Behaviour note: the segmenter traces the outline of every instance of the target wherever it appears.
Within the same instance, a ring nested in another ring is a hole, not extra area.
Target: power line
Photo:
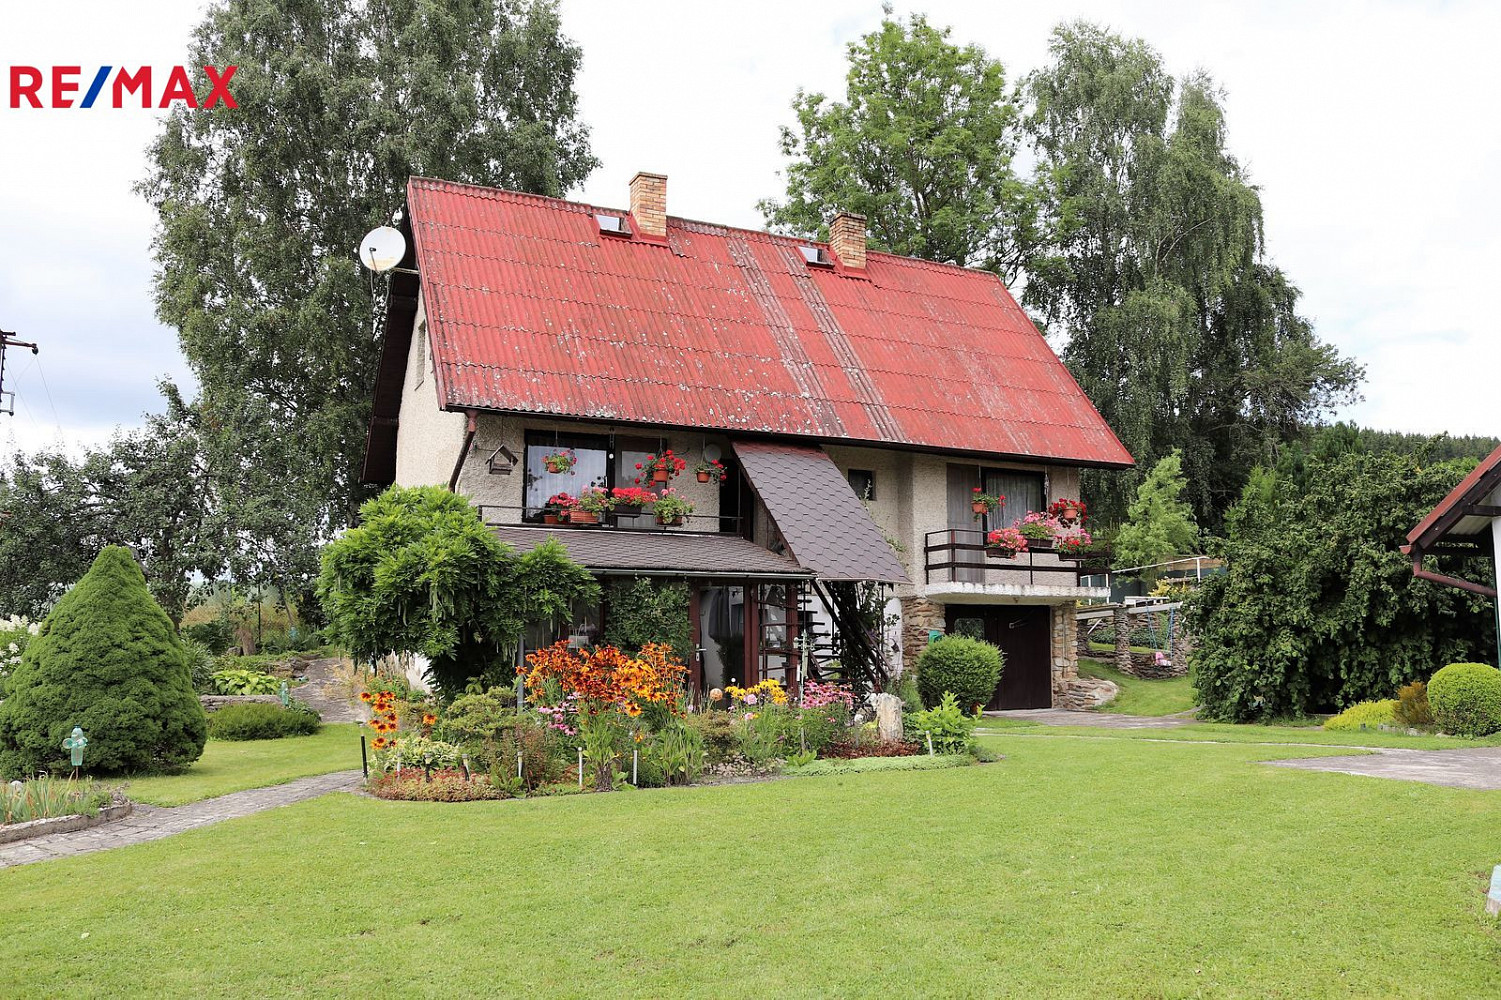
[[[5,354],[8,347],[29,348],[34,356],[38,353],[38,346],[34,343],[19,341],[13,331],[0,330],[0,413],[14,417],[15,394],[5,389]],[[48,394],[50,401],[50,390]]]

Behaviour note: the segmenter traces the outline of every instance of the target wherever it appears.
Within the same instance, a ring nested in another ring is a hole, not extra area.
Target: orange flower
[[[361,701],[368,703],[372,701],[372,696],[370,692],[366,691],[362,691],[359,696]]]
[[[429,713],[425,713],[422,718],[422,722],[424,726],[433,726],[437,721],[436,715]]]

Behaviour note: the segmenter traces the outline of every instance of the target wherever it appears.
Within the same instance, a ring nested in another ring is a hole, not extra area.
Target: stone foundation
[[[913,669],[917,659],[927,647],[930,630],[946,631],[946,605],[920,597],[908,597],[901,600],[902,632],[902,664],[903,672]]]
[[[1078,657],[1077,646],[1078,625],[1075,604],[1060,604],[1051,607],[1051,637],[1050,644],[1053,698],[1056,707],[1059,703],[1059,699],[1070,687],[1071,683],[1078,679],[1077,664]]]

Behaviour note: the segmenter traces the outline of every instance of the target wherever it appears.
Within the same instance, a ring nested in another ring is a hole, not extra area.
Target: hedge
[[[1501,671],[1482,663],[1464,662],[1449,664],[1434,674],[1427,687],[1428,701],[1436,721],[1444,731],[1461,736],[1476,737],[1488,735],[1501,729]]]

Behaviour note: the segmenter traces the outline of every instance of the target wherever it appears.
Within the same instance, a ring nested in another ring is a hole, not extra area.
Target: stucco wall
[[[871,470],[875,475],[875,499],[866,504],[874,521],[889,538],[901,547],[897,554],[914,585],[897,588],[897,597],[912,596],[923,582],[927,533],[948,528],[948,466],[977,464],[972,461],[889,449],[829,445],[825,449],[840,470],[847,475],[850,469]],[[1045,479],[1045,501],[1078,496],[1079,470],[1069,467],[1007,462],[983,462],[986,468],[1009,468],[1043,473]],[[1025,569],[1000,571],[999,564],[991,564],[985,579],[1022,585],[1033,581]],[[1073,568],[1049,553],[1036,556],[1039,568],[1045,565]],[[1061,576],[1038,574],[1036,583],[1059,582]]]
[[[425,310],[419,299],[405,372],[397,435],[395,483],[402,486],[447,484],[465,435],[465,418],[463,414],[439,410],[431,353],[428,349]]]

